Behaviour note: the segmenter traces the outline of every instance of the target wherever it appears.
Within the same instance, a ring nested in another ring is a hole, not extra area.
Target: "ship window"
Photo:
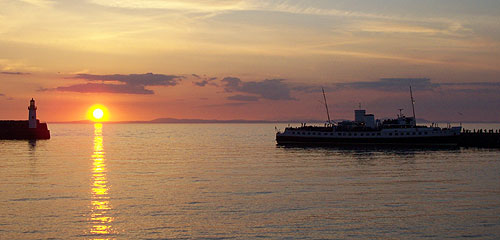
[[[309,135],[311,135],[310,131],[308,134]]]
[[[416,135],[415,131],[414,133],[413,131],[412,135]]]
[[[343,133],[338,133],[338,136],[341,136],[342,134]]]
[[[357,136],[357,133],[354,133],[354,136]]]
[[[328,133],[324,133],[324,135],[328,135]]]
[[[418,135],[422,135],[422,132],[419,132]]]
[[[394,134],[397,136],[400,134],[396,133]]]
[[[361,132],[360,136],[364,136],[363,132],[362,134]]]
[[[408,131],[406,135],[410,135],[410,133]]]
[[[306,133],[304,132],[301,134],[306,135]]]
[[[392,136],[392,133],[389,133],[389,136]]]
[[[351,136],[353,134],[349,133],[348,136]]]
[[[425,135],[429,134],[427,133],[429,132],[424,132]]]
[[[333,133],[330,133],[330,136],[333,136]]]
[[[372,136],[375,136],[375,133],[372,133]]]
[[[311,134],[316,135],[316,133],[314,132]]]
[[[381,136],[381,133],[377,133],[377,136]]]

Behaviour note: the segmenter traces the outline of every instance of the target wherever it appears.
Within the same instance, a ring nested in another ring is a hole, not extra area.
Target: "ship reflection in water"
[[[90,235],[105,235],[113,233],[112,224],[114,219],[110,214],[111,207],[108,194],[109,186],[108,188],[107,171],[105,160],[105,153],[103,147],[102,124],[96,123],[94,126],[94,149],[92,157],[93,163],[91,188],[92,186],[91,195],[91,213],[90,222],[91,224]]]

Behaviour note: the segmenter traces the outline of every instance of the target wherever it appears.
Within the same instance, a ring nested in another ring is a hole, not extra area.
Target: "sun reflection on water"
[[[109,188],[107,178],[107,170],[105,160],[105,153],[103,147],[102,124],[96,123],[94,126],[94,150],[92,156],[93,164],[91,190],[91,214],[90,221],[92,226],[89,232],[93,235],[105,235],[113,233],[112,224],[114,218],[110,216],[111,205],[110,204],[108,193]]]

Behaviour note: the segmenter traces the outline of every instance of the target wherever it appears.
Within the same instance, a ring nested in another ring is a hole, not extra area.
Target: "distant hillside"
[[[301,123],[305,122],[310,123],[319,123],[325,121],[317,120],[279,120],[275,121],[265,120],[248,120],[240,119],[226,120],[204,119],[188,119],[166,118],[159,118],[154,120],[146,121],[123,121],[105,122],[108,123],[124,124],[127,123],[153,123],[151,124],[158,123]],[[77,124],[88,124],[94,122],[87,120],[82,120],[78,121],[56,122],[48,122],[51,123]]]
[[[213,119],[209,120],[205,119],[186,119],[166,118],[160,118],[149,121],[147,122],[150,123],[298,123],[303,122],[305,121],[295,120],[278,121],[260,120],[245,120],[241,119],[227,120],[217,120]],[[311,122],[321,122],[316,120],[311,120],[313,121],[308,121]]]

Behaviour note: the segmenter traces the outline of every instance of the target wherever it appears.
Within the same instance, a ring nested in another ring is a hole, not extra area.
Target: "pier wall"
[[[37,128],[29,128],[29,121],[25,120],[19,121],[7,120],[9,121],[0,121],[0,139],[50,139],[50,131],[49,131],[46,123],[40,123],[37,118]]]
[[[485,131],[466,131],[461,133],[460,135],[459,142],[459,146],[470,147],[490,147],[499,148],[500,146],[500,132],[498,131],[489,130]]]

